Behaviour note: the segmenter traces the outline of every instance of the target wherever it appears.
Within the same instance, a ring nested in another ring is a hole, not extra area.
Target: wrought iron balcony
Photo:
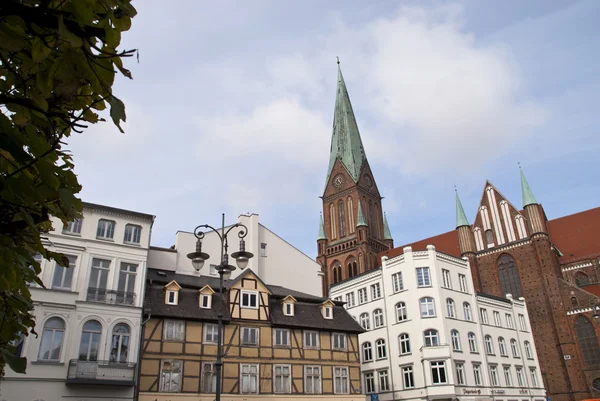
[[[136,294],[133,292],[119,291],[102,288],[88,288],[86,297],[87,301],[100,302],[110,304],[135,305]]]
[[[133,386],[135,382],[135,363],[131,362],[124,363],[120,362],[100,361],[89,361],[73,359],[69,363],[66,384],[99,384],[123,386]]]

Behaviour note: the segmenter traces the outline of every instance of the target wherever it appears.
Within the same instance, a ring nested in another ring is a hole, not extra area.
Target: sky
[[[68,139],[85,201],[156,215],[151,241],[154,246],[171,247],[177,231],[191,231],[199,224],[219,225],[222,212],[230,224],[242,213],[258,213],[260,222],[309,256],[316,257],[316,239],[329,158],[337,76],[336,55],[340,61],[367,156],[381,195],[396,247],[455,228],[454,185],[458,190],[469,221],[473,221],[487,179],[517,207],[522,206],[518,162],[549,219],[600,206],[600,123],[598,118],[600,85],[600,1],[522,0],[408,1],[311,0],[295,1],[172,1],[146,0],[133,2],[139,12],[122,41],[122,49],[139,48],[139,60],[125,60],[135,79],[117,78],[113,90],[126,103],[127,117],[123,135],[109,122],[96,125]]]

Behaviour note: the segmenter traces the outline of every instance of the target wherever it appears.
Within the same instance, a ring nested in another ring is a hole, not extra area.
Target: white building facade
[[[248,267],[264,281],[270,284],[294,289],[298,291],[317,296],[322,296],[322,273],[319,264],[260,223],[258,214],[239,215],[239,222],[247,227],[248,233],[244,239],[246,251],[253,253],[254,257],[249,260]],[[173,270],[180,274],[209,276],[218,277],[215,267],[220,264],[221,244],[217,235],[211,231],[205,231],[205,236],[202,242],[202,251],[210,255],[199,273],[194,270],[187,254],[196,251],[196,238],[192,232],[177,231],[174,249],[151,247],[149,254],[149,266],[156,269]],[[234,228],[228,235],[229,255],[239,250],[239,239],[237,234],[242,228]],[[232,272],[231,280],[237,277],[242,271],[238,269]],[[231,257],[229,263],[235,266],[235,262]],[[230,225],[225,227],[225,231],[229,230]]]
[[[347,310],[368,332],[359,335],[362,381],[362,389],[365,394],[378,394],[380,400],[432,400],[545,401],[545,394],[525,301],[474,293],[468,261],[437,252],[431,244],[426,251],[412,251],[411,247],[404,248],[404,254],[390,259],[382,258],[382,267],[332,286],[330,290],[330,298],[345,301]]]
[[[65,227],[59,219],[52,218],[54,230],[46,235],[45,245],[47,249],[67,255],[70,261],[70,268],[64,268],[53,262],[40,259],[41,267],[40,277],[47,289],[36,286],[30,288],[34,305],[37,337],[32,334],[24,337],[19,349],[21,356],[27,357],[27,371],[25,375],[15,373],[7,367],[5,376],[0,386],[0,401],[107,400],[130,400],[134,398],[141,327],[142,307],[149,245],[154,216],[95,204],[84,203],[83,217]]]

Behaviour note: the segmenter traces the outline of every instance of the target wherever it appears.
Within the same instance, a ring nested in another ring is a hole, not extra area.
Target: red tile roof
[[[390,250],[382,252],[378,255],[378,260],[383,256],[388,256],[389,258],[397,256],[403,253],[403,248],[410,245],[414,251],[426,250],[427,245],[434,245],[438,251],[457,257],[461,257],[457,232],[454,230],[409,244],[394,248]]]

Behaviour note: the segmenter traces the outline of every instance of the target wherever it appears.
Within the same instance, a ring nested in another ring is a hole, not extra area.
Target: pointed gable
[[[333,301],[331,299],[327,299],[320,305],[320,309],[323,317],[326,319],[333,319],[333,309],[335,305]]]
[[[163,287],[165,291],[165,298],[164,303],[170,305],[179,305],[179,293],[182,288],[175,280],[172,280]]]
[[[245,269],[235,280],[228,282],[226,287],[229,291],[229,305],[231,319],[270,320],[270,315],[269,304],[272,293],[268,286],[250,269]]]

